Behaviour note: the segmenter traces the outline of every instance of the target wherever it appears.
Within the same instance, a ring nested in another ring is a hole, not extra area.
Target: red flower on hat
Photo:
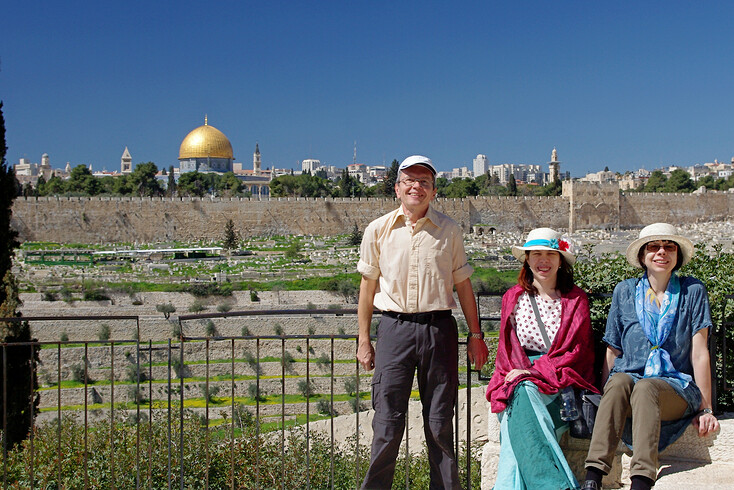
[[[559,240],[558,242],[558,246],[559,250],[564,251],[568,251],[569,249],[569,243],[563,240]]]

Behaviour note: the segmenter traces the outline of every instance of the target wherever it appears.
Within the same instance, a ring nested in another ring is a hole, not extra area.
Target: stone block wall
[[[231,218],[243,237],[278,235],[334,235],[348,233],[356,223],[362,230],[372,220],[396,208],[398,202],[393,199],[376,198],[362,199],[339,199],[275,198],[271,199],[123,198],[44,197],[40,198],[19,198],[14,201],[12,223],[23,241],[48,241],[64,243],[109,243],[113,242],[150,243],[173,241],[219,240],[223,237],[225,223]],[[565,230],[636,228],[659,220],[678,225],[686,223],[725,220],[734,215],[734,193],[674,194],[620,193],[617,183],[564,182],[563,197],[509,197],[487,196],[458,199],[436,199],[434,207],[457,221],[466,233],[476,224],[487,225],[501,231],[525,231],[542,226]]]

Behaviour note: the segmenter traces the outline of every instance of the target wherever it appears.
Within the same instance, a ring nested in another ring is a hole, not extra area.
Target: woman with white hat
[[[620,438],[634,451],[630,463],[631,489],[650,489],[657,475],[659,452],[681,435],[690,421],[697,425],[700,437],[719,429],[719,424],[712,411],[710,361],[707,343],[709,330],[712,325],[707,293],[704,284],[691,277],[678,277],[676,271],[691,259],[694,247],[690,240],[680,235],[672,225],[657,222],[642,229],[638,238],[627,247],[626,258],[630,264],[644,270],[642,277],[623,281],[615,287],[604,338],[607,348],[602,377],[605,384],[586,461],[587,477],[582,489],[593,490],[600,489],[602,476],[608,473]]]
[[[585,293],[573,283],[572,266],[576,258],[559,233],[549,228],[538,228],[530,232],[524,245],[512,247],[513,255],[523,264],[517,284],[507,291],[502,300],[500,333],[495,369],[487,390],[487,398],[500,419],[501,447],[495,489],[576,489],[578,484],[557,442],[569,425],[560,420],[560,393],[564,388],[573,387],[598,391],[593,385],[594,353],[588,303]]]

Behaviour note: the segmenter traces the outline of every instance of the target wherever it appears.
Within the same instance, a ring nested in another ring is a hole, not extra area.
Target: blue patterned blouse
[[[603,340],[610,346],[622,352],[621,356],[617,358],[610,374],[621,372],[627,373],[636,380],[641,379],[651,346],[638,320],[635,308],[635,290],[639,277],[620,282],[615,288]],[[691,357],[692,338],[700,329],[712,327],[708,296],[704,285],[697,279],[690,277],[680,277],[681,288],[678,309],[673,328],[662,346],[670,355],[673,365],[681,372],[693,376],[693,369]],[[663,376],[662,379],[668,382],[689,405],[684,417],[677,421],[662,423],[661,435],[659,445],[660,452],[680,436],[699,409],[701,402],[701,393],[694,381],[684,388],[678,379]],[[630,424],[628,422],[622,439],[628,446],[632,447]]]

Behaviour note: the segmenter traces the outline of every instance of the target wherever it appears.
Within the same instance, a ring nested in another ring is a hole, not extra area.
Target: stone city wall
[[[101,243],[118,242],[145,243],[221,239],[226,221],[232,219],[243,237],[277,235],[336,235],[350,232],[355,223],[362,229],[372,220],[396,208],[398,204],[394,199],[329,199],[279,198],[265,200],[247,199],[149,198],[52,198],[19,198],[14,202],[12,223],[23,241],[48,241],[64,243]],[[475,224],[486,224],[505,231],[526,230],[542,225],[565,229],[568,222],[568,202],[563,198],[533,197],[478,197],[463,199],[436,199],[435,208],[451,216],[467,231]]]
[[[620,195],[620,227],[625,228],[638,228],[654,222],[666,222],[678,225],[699,222],[723,221],[734,216],[734,193],[712,193],[698,194],[676,193],[630,193]]]
[[[48,241],[64,243],[107,243],[112,242],[149,243],[175,241],[217,240],[222,238],[225,223],[231,218],[243,237],[275,235],[332,235],[349,233],[355,223],[362,229],[372,220],[397,207],[397,201],[390,199],[341,199],[275,198],[271,199],[125,198],[44,197],[40,198],[19,198],[14,202],[12,223],[23,241]],[[525,231],[541,226],[563,229],[612,229],[638,227],[657,221],[665,221],[678,225],[691,222],[724,220],[734,215],[734,193],[675,194],[619,193],[618,185],[580,182],[564,183],[563,197],[506,197],[488,196],[459,199],[437,199],[434,204],[436,209],[452,217],[468,232],[474,225],[482,224],[503,231]]]

